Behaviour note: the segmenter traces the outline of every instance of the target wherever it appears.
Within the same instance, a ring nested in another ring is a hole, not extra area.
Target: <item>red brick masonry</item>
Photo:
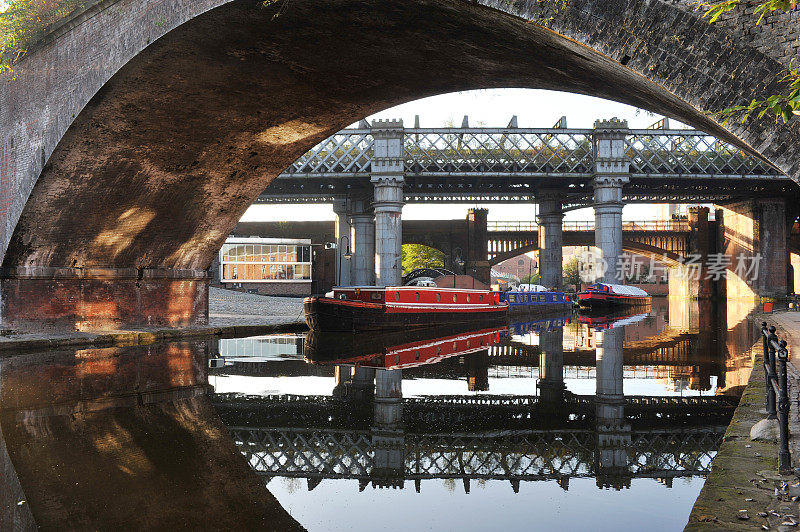
[[[98,331],[137,327],[157,326],[178,327],[208,324],[208,275],[202,270],[67,268],[15,268],[4,269],[0,278],[0,296],[2,300],[2,322],[4,327],[20,331],[32,330],[67,331]]]

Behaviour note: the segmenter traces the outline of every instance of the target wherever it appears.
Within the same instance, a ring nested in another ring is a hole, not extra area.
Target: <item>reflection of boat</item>
[[[505,318],[509,306],[499,302],[499,293],[483,290],[404,286],[400,287],[359,287],[335,288],[331,297],[311,297],[304,300],[306,322],[312,330],[352,332],[417,328],[453,324],[484,323],[488,320],[499,320]]]
[[[593,285],[588,286],[586,290],[577,294],[579,305],[583,308],[626,306],[641,306],[650,305],[652,298],[645,290],[635,287],[617,284],[597,283]]]
[[[535,320],[525,321],[516,321],[509,324],[508,331],[509,335],[524,335],[530,333],[539,333],[563,328],[567,324],[571,323],[572,317],[571,313],[566,315],[562,313],[554,313],[550,316],[546,317],[541,317]]]
[[[587,324],[596,329],[601,330],[628,325],[638,322],[644,319],[649,315],[647,312],[639,313],[633,313],[629,312],[620,312],[616,313],[599,315],[578,314],[578,322]]]
[[[421,330],[410,333],[404,331],[385,334],[378,338],[369,334],[322,333],[312,331],[307,335],[304,347],[304,357],[313,363],[324,365],[354,365],[385,369],[399,369],[438,362],[443,359],[458,355],[464,355],[485,349],[499,342],[500,333],[505,327],[493,327],[455,333],[450,329],[436,328]]]
[[[569,298],[564,292],[554,291],[549,291],[546,287],[539,285],[525,285],[531,289],[525,290],[516,290],[500,292],[500,301],[509,303],[509,311],[513,313],[532,313],[571,308],[572,304]]]

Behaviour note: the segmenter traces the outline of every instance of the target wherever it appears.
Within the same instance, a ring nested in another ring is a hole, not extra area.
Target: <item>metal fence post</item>
[[[780,438],[779,465],[779,474],[791,474],[792,470],[790,453],[788,444],[789,438],[789,407],[787,365],[788,357],[787,345],[785,340],[780,340],[779,347],[777,353],[780,366],[779,383],[780,395],[778,403]]]
[[[772,391],[770,384],[769,365],[769,340],[768,338],[769,334],[767,324],[766,322],[762,322],[761,326],[761,330],[763,353],[763,366],[765,377],[765,381],[767,385],[765,388],[765,409],[768,414],[772,411],[774,411],[774,402],[772,410],[770,407],[770,399],[775,395],[771,395]]]
[[[767,343],[769,358],[768,362],[769,376],[777,379],[776,356],[776,351],[773,342],[777,343],[778,339],[775,333],[776,329],[773,325],[769,329],[769,335]],[[768,419],[777,419],[776,402],[776,395],[768,377],[767,381],[768,397],[767,411]]]

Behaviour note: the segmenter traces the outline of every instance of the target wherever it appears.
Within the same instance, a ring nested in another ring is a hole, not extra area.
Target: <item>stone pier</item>
[[[371,400],[374,394],[374,389],[375,369],[366,367],[356,367],[336,364],[334,374],[336,384],[333,391],[333,396],[340,399],[362,402]]]
[[[465,265],[465,274],[472,277],[477,280],[488,285],[491,280],[491,268],[488,259],[488,229],[487,225],[488,213],[488,209],[480,209],[472,208],[468,210],[467,219],[467,249]]]
[[[785,297],[789,291],[790,282],[789,277],[790,270],[789,237],[793,217],[787,214],[786,200],[782,198],[764,198],[722,205],[717,212],[721,214],[722,221],[718,221],[720,236],[720,251],[732,258],[725,284],[725,291],[728,299],[742,299],[779,298]]]
[[[488,349],[469,354],[466,358],[466,362],[468,373],[468,391],[489,391],[489,379],[488,375],[489,363],[489,350]]]
[[[709,221],[709,207],[689,207],[688,212],[688,218],[690,230],[686,260],[683,264],[671,265],[668,270],[669,288],[669,297],[674,300],[681,299],[708,299],[721,295],[725,291],[719,288],[725,279],[714,280],[715,272],[709,269],[709,259],[717,257],[717,235],[716,222]]]
[[[594,181],[595,243],[598,264],[595,268],[596,280],[608,283],[619,283],[618,272],[618,260],[622,253],[623,233],[622,235],[623,186],[629,182],[630,161],[625,155],[625,140],[628,130],[627,122],[615,118],[607,121],[598,120],[595,124],[596,161]]]
[[[563,283],[563,251],[562,223],[564,216],[562,209],[562,195],[554,192],[546,192],[540,195],[538,220],[539,226],[538,236],[539,254],[539,265],[540,281],[542,285],[550,289],[561,290]]]

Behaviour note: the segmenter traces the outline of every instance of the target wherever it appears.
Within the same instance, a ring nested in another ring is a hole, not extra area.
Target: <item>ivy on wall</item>
[[[85,0],[0,0],[0,57],[0,73],[11,71],[14,63],[23,57],[30,47],[43,37],[53,25],[84,5]]]

